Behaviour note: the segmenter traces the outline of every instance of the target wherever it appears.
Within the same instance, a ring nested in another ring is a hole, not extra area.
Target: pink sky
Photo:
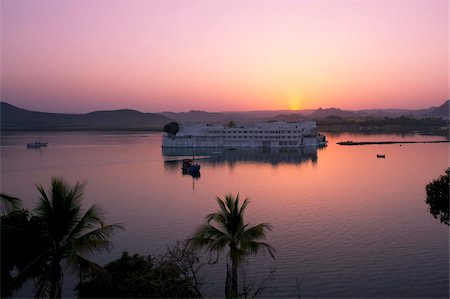
[[[147,112],[201,110],[211,111],[281,109],[312,109],[322,107],[338,107],[344,109],[390,108],[421,108],[439,105],[449,98],[448,75],[448,23],[449,9],[447,0],[272,0],[222,0],[63,0],[1,0],[1,62],[1,100],[27,109],[57,112],[86,112],[95,110],[129,108]]]

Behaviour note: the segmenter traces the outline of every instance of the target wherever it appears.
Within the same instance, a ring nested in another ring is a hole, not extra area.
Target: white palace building
[[[206,147],[213,147],[218,148],[222,147],[235,148],[297,148],[309,146],[326,146],[326,141],[325,136],[317,133],[316,123],[312,121],[289,123],[278,121],[279,122],[261,123],[251,125],[228,127],[229,126],[206,124],[190,124],[180,125],[180,131],[174,136],[165,133],[162,138],[162,147],[185,147],[189,148]]]

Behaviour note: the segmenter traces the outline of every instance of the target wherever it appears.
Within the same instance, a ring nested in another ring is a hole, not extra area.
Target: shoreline
[[[372,141],[362,142],[356,142],[350,141],[338,142],[335,144],[346,146],[366,145],[383,144],[405,144],[424,143],[449,143],[450,141],[450,140],[437,140],[435,141],[376,141],[370,142]]]

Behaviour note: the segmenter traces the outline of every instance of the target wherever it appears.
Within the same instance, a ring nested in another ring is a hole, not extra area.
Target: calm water
[[[412,135],[328,135],[329,147],[320,150],[284,151],[240,150],[223,152],[223,158],[201,160],[201,177],[197,179],[180,174],[180,164],[163,162],[191,152],[175,151],[162,152],[160,145],[160,134],[80,133],[51,133],[41,134],[25,133],[2,136],[1,156],[1,191],[21,197],[29,210],[35,206],[38,196],[34,183],[49,186],[50,176],[62,176],[71,182],[87,180],[85,204],[101,203],[106,211],[109,222],[120,222],[126,224],[126,231],[118,232],[114,238],[115,247],[108,255],[96,256],[94,260],[103,263],[118,257],[123,250],[144,254],[163,252],[166,246],[191,235],[207,214],[217,210],[215,197],[231,192],[252,199],[245,218],[251,223],[268,222],[275,228],[268,235],[268,240],[277,250],[275,262],[265,255],[249,259],[247,266],[247,279],[257,285],[272,268],[276,269],[274,279],[259,297],[295,297],[295,280],[299,278],[303,297],[384,297],[449,297],[449,228],[432,217],[427,210],[424,185],[441,174],[449,165],[449,143],[436,144],[374,145],[348,147],[336,145],[337,141],[354,140],[439,140],[439,137]],[[208,276],[204,290],[207,296],[223,296],[224,265],[208,268]],[[49,142],[48,148],[26,149],[25,143],[42,138]],[[65,296],[72,296],[70,277],[65,284]],[[198,150],[195,154],[198,158],[210,152]],[[386,159],[376,159],[376,153],[386,153]],[[32,294],[25,290],[22,295]]]

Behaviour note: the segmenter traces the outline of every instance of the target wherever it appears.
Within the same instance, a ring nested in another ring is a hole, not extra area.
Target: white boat
[[[47,146],[47,142],[43,142],[35,141],[36,142],[27,143],[27,148],[36,148],[45,147]]]

